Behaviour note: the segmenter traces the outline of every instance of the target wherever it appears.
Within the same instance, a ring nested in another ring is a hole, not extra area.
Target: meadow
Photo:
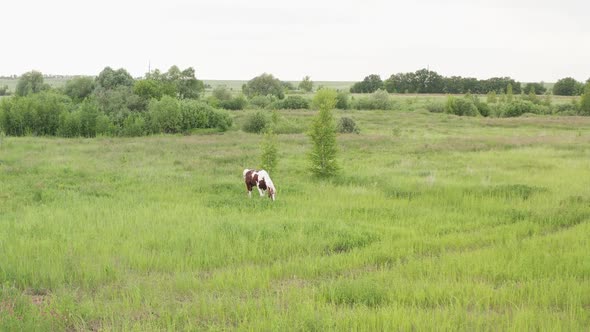
[[[307,170],[310,141],[304,133],[279,135],[279,168],[271,174],[278,190],[276,202],[255,195],[248,200],[242,178],[242,169],[258,167],[260,135],[245,133],[238,129],[250,111],[234,111],[235,125],[229,132],[123,138],[70,139],[35,137],[0,137],[0,330],[274,330],[322,331],[327,330],[505,330],[580,331],[590,327],[590,117],[537,116],[514,118],[461,117],[417,111],[338,111],[335,115],[353,117],[362,133],[338,135],[340,175],[333,180],[315,180]],[[281,119],[308,126],[314,111],[279,111]]]

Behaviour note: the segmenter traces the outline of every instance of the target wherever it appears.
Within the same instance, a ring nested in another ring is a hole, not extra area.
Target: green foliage
[[[502,117],[517,117],[522,115],[526,113],[539,114],[549,114],[550,110],[548,107],[540,105],[535,104],[528,100],[521,100],[517,99],[510,102],[505,103],[499,105],[498,115]]]
[[[243,94],[239,94],[227,100],[222,100],[218,102],[219,106],[222,108],[229,110],[242,110],[247,106],[248,102],[244,95]]]
[[[302,96],[288,96],[284,99],[275,101],[272,105],[272,109],[309,109],[310,103],[308,99]]]
[[[143,79],[135,81],[133,88],[133,92],[137,95],[146,100],[155,99],[161,99],[163,95],[174,96],[175,92],[176,91],[172,90],[171,94],[170,91],[166,91],[166,87],[162,82],[152,79]]]
[[[284,98],[284,91],[282,82],[271,74],[264,73],[252,79],[242,86],[243,93],[250,98],[257,96],[267,96],[269,95],[274,96],[280,99]]]
[[[356,82],[350,89],[350,93],[372,93],[380,89],[383,89],[384,85],[379,75],[373,74],[368,76],[367,76],[360,82]]]
[[[528,95],[532,92],[537,95],[542,95],[546,93],[547,92],[547,88],[545,87],[543,83],[529,83],[523,88],[523,92]]]
[[[337,98],[337,101],[335,106],[337,109],[346,110],[350,108],[350,102],[349,93],[345,91],[338,91],[336,98]]]
[[[214,88],[212,92],[212,96],[216,98],[219,101],[228,101],[232,99],[232,94],[230,90],[224,85],[219,85]]]
[[[265,132],[261,145],[261,160],[260,165],[261,169],[265,169],[272,174],[277,169],[278,159],[278,147],[277,138],[272,129],[270,129]]]
[[[96,84],[100,87],[107,90],[112,89],[123,86],[126,87],[132,87],[134,83],[133,77],[126,70],[122,68],[115,70],[107,66],[101,71],[96,79]]]
[[[43,91],[49,89],[48,85],[44,84],[44,79],[42,73],[37,71],[33,71],[22,74],[19,79],[16,86],[15,93],[16,96],[25,96]]]
[[[352,107],[358,110],[390,110],[395,109],[396,105],[391,99],[388,93],[384,90],[381,89],[376,91],[367,97],[361,97],[354,99]]]
[[[78,105],[79,118],[80,122],[80,135],[84,137],[95,137],[97,134],[97,124],[99,116],[101,115],[98,106],[95,102],[85,100],[85,101]]]
[[[359,134],[360,130],[356,123],[352,118],[348,117],[341,117],[338,122],[336,129],[338,133],[352,133]]]
[[[194,68],[190,67],[182,71],[175,65],[170,67],[168,71],[164,73],[157,69],[150,73],[146,74],[146,79],[158,82],[159,88],[161,95],[166,95],[176,97],[180,99],[197,99],[204,89],[204,83],[196,78]]]
[[[119,86],[112,89],[107,89],[99,88],[95,90],[93,96],[101,112],[109,116],[116,126],[122,126],[124,119],[128,116],[130,112],[143,112],[147,110],[147,101],[143,99],[139,96],[133,93],[132,88],[125,86]]]
[[[512,102],[514,98],[513,95],[513,89],[512,84],[508,84],[506,90],[506,100],[508,103]]]
[[[83,100],[90,96],[94,90],[95,86],[95,82],[93,78],[85,76],[80,76],[67,81],[64,87],[64,93],[68,96],[73,100],[78,102]]]
[[[445,112],[451,114],[462,116],[475,116],[479,115],[478,109],[473,100],[469,95],[463,98],[459,98],[452,96],[448,96],[447,101],[445,107]]]
[[[183,132],[190,132],[190,130],[200,128],[206,129],[207,128],[216,128],[223,132],[232,126],[232,119],[226,111],[218,110],[215,109],[206,103],[195,100],[182,100],[180,103],[180,109],[182,120],[181,128]]]
[[[144,118],[141,114],[136,113],[132,113],[127,116],[124,121],[121,131],[121,136],[133,137],[137,137],[145,135],[147,130],[147,126],[146,122]],[[154,133],[159,133],[158,131]],[[153,126],[153,122],[151,125]]]
[[[559,80],[554,84],[553,89],[553,94],[555,95],[568,96],[572,96],[581,94],[582,84],[574,79],[575,78],[567,77]]]
[[[491,91],[487,93],[487,95],[486,100],[488,104],[493,104],[498,102],[498,100],[497,96],[496,91]]]
[[[8,91],[8,86],[6,85],[2,85],[4,86],[0,86],[0,96],[6,96],[10,94],[9,89]]]
[[[267,107],[273,103],[275,98],[273,98],[270,96],[254,96],[249,100],[249,104],[253,107],[256,108],[263,109]]]
[[[246,117],[246,120],[242,126],[242,130],[249,133],[261,133],[265,131],[270,125],[270,121],[268,117],[263,111],[258,111]]]
[[[309,134],[313,145],[310,155],[311,165],[311,170],[314,176],[322,178],[332,177],[336,175],[339,169],[336,159],[337,152],[336,135],[334,120],[332,112],[337,102],[337,92],[330,89],[321,89],[316,94],[313,100],[313,105],[319,109],[318,113],[314,118]]]
[[[0,107],[2,111],[0,119],[1,126],[7,135],[15,136],[34,135],[38,136],[53,135],[57,134],[60,123],[60,114],[68,108],[70,103],[69,98],[54,92],[45,91],[41,93],[33,94],[23,97],[16,97],[9,99],[4,99],[0,100]]]
[[[589,114],[590,116],[590,82],[589,82],[585,84],[584,92],[581,97],[579,107],[579,114],[588,116]]]
[[[81,134],[81,127],[80,112],[76,111],[72,112],[68,111],[62,111],[59,117],[59,126],[58,135],[64,137],[79,137]]]
[[[151,133],[180,133],[182,125],[182,114],[180,108],[180,104],[178,100],[169,96],[165,96],[160,100],[151,100],[148,107],[148,112],[150,121],[149,125]]]
[[[444,104],[440,102],[430,102],[426,104],[426,108],[429,112],[434,113],[444,113],[445,111],[445,104]]]
[[[313,89],[313,80],[312,82],[309,76],[305,76],[299,84],[298,87],[301,90],[307,92],[311,92]]]

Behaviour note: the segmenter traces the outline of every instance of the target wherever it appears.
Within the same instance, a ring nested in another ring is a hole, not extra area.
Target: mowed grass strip
[[[355,118],[362,133],[338,136],[342,169],[340,177],[323,182],[311,178],[307,168],[308,138],[303,134],[279,135],[280,167],[272,175],[278,189],[277,202],[255,196],[248,200],[240,171],[258,164],[260,136],[235,130],[222,134],[87,139],[5,138],[0,147],[0,330],[335,330],[582,330],[590,326],[590,240],[590,120],[585,118],[473,119],[419,112],[346,111],[336,115]],[[288,111],[280,115],[307,124],[313,111]]]

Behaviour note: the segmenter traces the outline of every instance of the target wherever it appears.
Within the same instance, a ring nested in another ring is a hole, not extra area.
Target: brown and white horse
[[[248,196],[251,197],[252,188],[255,187],[257,188],[261,197],[264,196],[264,191],[268,191],[268,197],[274,201],[275,199],[276,189],[268,173],[264,170],[257,171],[250,169],[244,169],[243,174],[244,179],[248,192]]]

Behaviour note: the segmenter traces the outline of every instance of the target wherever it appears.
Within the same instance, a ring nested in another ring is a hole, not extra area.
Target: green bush
[[[146,122],[142,115],[137,113],[133,113],[124,120],[122,129],[121,134],[122,136],[135,137],[142,136],[146,134]]]
[[[443,113],[445,110],[445,106],[443,103],[435,102],[430,102],[426,104],[426,108],[429,112],[434,113]]]
[[[353,119],[348,117],[341,117],[339,121],[336,128],[337,132],[342,133],[354,133],[359,134],[360,130]]]
[[[219,110],[214,110],[209,121],[209,127],[212,128],[216,128],[222,131],[226,131],[227,130],[232,126],[233,122],[233,121],[230,115],[227,111]]]
[[[267,115],[260,111],[249,115],[243,125],[242,130],[249,133],[262,133],[270,125],[270,121]]]
[[[349,93],[345,91],[338,91],[336,98],[337,99],[336,106],[334,106],[338,109],[345,110],[349,109],[350,105],[349,100]]]
[[[40,93],[31,94],[23,97],[16,97],[8,99],[3,99],[0,105],[2,112],[0,119],[0,125],[7,135],[15,136],[32,135],[56,135],[60,124],[60,114],[70,107],[70,101],[68,97],[54,92],[45,91]]]
[[[249,104],[254,108],[262,109],[266,108],[273,103],[275,98],[271,96],[255,96],[251,98],[250,97]]]
[[[63,111],[59,117],[59,122],[58,135],[64,137],[79,137],[81,133],[81,129],[80,112],[75,112]]]
[[[448,113],[460,116],[476,116],[480,114],[472,98],[468,96],[467,98],[457,98],[453,96],[448,96],[447,101],[445,107],[445,112]]]
[[[271,108],[276,109],[309,109],[310,105],[310,101],[302,96],[289,96],[284,99],[276,101],[273,103]]]
[[[517,117],[522,115],[526,113],[539,114],[551,114],[551,110],[548,106],[534,104],[533,102],[526,100],[520,100],[518,99],[511,102],[502,104],[499,110],[498,115],[502,117]]]
[[[149,104],[148,109],[150,124],[150,131],[153,133],[177,133],[181,131],[182,119],[182,114],[180,109],[179,100],[169,96],[165,96],[160,100],[152,99]]]
[[[390,110],[394,109],[396,105],[390,98],[389,94],[385,90],[379,89],[367,97],[360,97],[354,100],[353,104],[353,108],[360,110]]]
[[[247,106],[248,102],[246,98],[245,98],[243,94],[240,94],[236,96],[227,100],[219,100],[218,105],[222,108],[229,110],[242,110]]]

